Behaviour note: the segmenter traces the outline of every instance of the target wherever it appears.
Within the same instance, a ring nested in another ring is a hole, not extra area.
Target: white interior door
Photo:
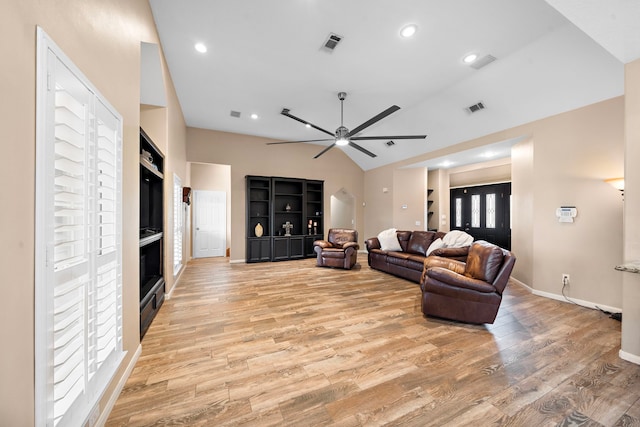
[[[208,191],[197,190],[193,191],[194,221],[193,258],[209,257],[217,257],[226,255],[226,193],[219,191]]]

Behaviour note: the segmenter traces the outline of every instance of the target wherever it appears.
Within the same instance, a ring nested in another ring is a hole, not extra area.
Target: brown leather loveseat
[[[385,251],[381,249],[381,244],[377,237],[369,238],[365,243],[368,253],[368,263],[370,267],[388,273],[419,283],[422,275],[427,249],[436,239],[445,237],[446,233],[430,231],[397,231],[397,237],[402,251]],[[430,255],[450,258],[461,261],[466,261],[469,246],[458,248],[437,248]]]

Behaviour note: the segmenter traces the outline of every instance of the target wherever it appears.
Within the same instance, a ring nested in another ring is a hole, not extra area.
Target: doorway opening
[[[356,216],[355,197],[345,189],[342,188],[332,195],[330,199],[331,211],[331,228],[339,228],[354,229],[356,228],[356,224],[355,220]]]

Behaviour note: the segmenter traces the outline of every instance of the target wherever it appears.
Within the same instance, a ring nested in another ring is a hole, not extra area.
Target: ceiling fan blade
[[[309,140],[289,141],[285,141],[271,142],[265,144],[267,145],[274,145],[283,144],[298,143],[315,142],[330,141],[334,139],[314,139],[313,140]]]
[[[375,123],[391,114],[401,108],[396,105],[393,105],[384,111],[373,117],[365,122],[359,126],[350,131],[347,136],[351,136],[356,134]]]
[[[315,157],[314,155],[314,159],[316,159],[332,148],[336,145],[335,142],[334,143],[330,145],[323,150],[318,154]]]
[[[372,136],[352,137],[349,139],[353,140],[383,140],[406,139],[422,139],[426,138],[427,135],[396,135],[392,136]]]
[[[368,155],[373,158],[377,157],[376,155],[365,149],[352,141],[351,142],[350,140],[349,145],[358,150]]]
[[[328,131],[313,124],[303,119],[297,117],[289,113],[290,109],[284,108],[281,112],[282,115],[286,116],[311,127],[334,137],[336,135],[332,132]]]

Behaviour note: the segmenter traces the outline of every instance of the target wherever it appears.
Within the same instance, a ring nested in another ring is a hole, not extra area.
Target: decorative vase
[[[258,237],[262,237],[263,233],[263,228],[261,224],[259,222],[255,227],[254,232],[255,230],[255,236]]]
[[[292,209],[289,203],[287,203],[285,207],[285,211],[289,212]]]

